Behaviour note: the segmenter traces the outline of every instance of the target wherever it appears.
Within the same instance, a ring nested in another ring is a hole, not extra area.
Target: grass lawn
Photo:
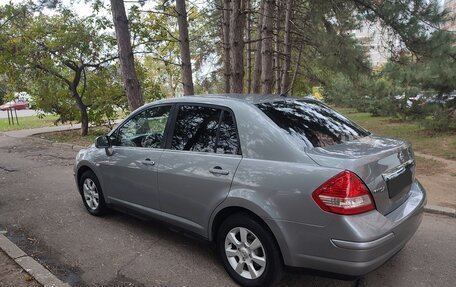
[[[375,134],[391,137],[405,139],[411,142],[415,151],[448,159],[456,160],[456,133],[436,133],[425,130],[416,123],[409,121],[402,121],[395,118],[387,117],[373,117],[368,113],[360,113],[353,109],[343,108],[334,108],[346,116]]]
[[[1,118],[0,121],[0,132],[15,130],[24,129],[38,128],[52,126],[54,125],[54,121],[55,121],[60,117],[53,115],[46,115],[46,116],[42,118],[38,118],[37,116],[19,117],[19,125],[16,125],[16,121],[15,120],[15,125],[9,125],[8,122],[8,118]]]
[[[99,136],[106,135],[110,130],[106,127],[90,127],[88,136],[82,137],[80,135],[80,129],[66,131],[54,132],[38,134],[34,136],[37,137],[57,142],[69,143],[82,146],[87,146],[95,142],[95,138]]]

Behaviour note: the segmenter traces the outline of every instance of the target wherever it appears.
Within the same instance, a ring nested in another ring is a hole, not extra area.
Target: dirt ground
[[[424,171],[418,164],[417,171],[417,178],[423,185],[428,192],[428,205],[434,205],[446,207],[456,208],[456,161],[448,160],[441,158],[420,153],[414,153],[418,156],[431,160],[436,163],[436,167],[428,166]]]
[[[31,277],[27,273],[2,251],[0,249],[0,287],[37,287],[42,286],[37,282]]]

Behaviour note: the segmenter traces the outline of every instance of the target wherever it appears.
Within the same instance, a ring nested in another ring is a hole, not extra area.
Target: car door
[[[113,155],[108,158],[104,163],[105,167],[101,168],[105,184],[108,190],[107,195],[110,202],[118,204],[132,208],[142,212],[148,213],[159,209],[157,183],[157,166],[165,144],[166,134],[165,132],[172,105],[163,105],[146,109],[133,116],[118,128],[114,134],[113,149]]]
[[[233,113],[227,109],[211,106],[201,105],[179,104],[176,108],[175,120],[173,126],[173,132],[168,141],[167,148],[162,155],[158,169],[158,179],[160,203],[162,211],[173,217],[175,222],[192,231],[203,235],[211,213],[228,195],[233,177],[242,157]]]

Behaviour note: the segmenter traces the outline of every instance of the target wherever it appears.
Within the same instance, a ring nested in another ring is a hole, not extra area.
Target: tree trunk
[[[122,78],[127,97],[130,110],[134,110],[144,104],[140,88],[140,84],[137,77],[136,72],[129,31],[127,18],[123,0],[111,0],[111,9],[115,28],[118,47],[118,51],[121,69]]]
[[[231,93],[243,93],[244,87],[244,39],[245,17],[245,0],[231,0],[231,6],[232,10],[231,12],[230,25],[231,67]]]
[[[265,0],[262,35],[262,73],[261,77],[262,87],[262,94],[272,94],[273,78],[273,51],[272,47],[273,39],[273,26],[274,0]]]
[[[261,93],[261,75],[262,57],[261,53],[262,47],[262,41],[261,39],[262,35],[263,23],[263,19],[265,0],[262,0],[260,5],[260,9],[258,17],[257,38],[254,61],[254,69],[252,89],[253,93],[257,94]]]
[[[81,97],[77,91],[77,84],[79,81],[79,79],[75,79],[75,81],[71,84],[69,88],[72,95],[75,100],[78,109],[79,109],[81,117],[81,136],[87,136],[88,134],[89,121],[88,116],[87,107],[83,102]]]
[[[247,93],[251,94],[252,88],[252,50],[251,45],[252,47],[251,38],[251,0],[247,0],[247,52]]]
[[[84,108],[80,109],[81,117],[81,136],[87,136],[88,134],[89,122],[87,108],[85,105]]]
[[[291,59],[291,53],[292,49],[291,42],[291,28],[292,12],[293,0],[287,0],[286,6],[285,25],[284,46],[285,44],[285,59],[283,76],[282,81],[282,92],[287,93],[290,89],[290,81]]]
[[[281,92],[281,56],[280,58],[281,50],[280,35],[281,29],[280,22],[282,18],[282,7],[281,0],[277,0],[277,7],[275,20],[274,27],[275,31],[274,36],[274,46],[275,44],[274,53],[274,67],[275,75],[274,79],[275,91],[278,94],[282,93]]]
[[[230,93],[230,80],[231,76],[230,47],[230,22],[231,0],[223,0],[222,21],[223,44],[224,54],[224,89],[225,93]]]
[[[293,92],[294,86],[297,76],[301,59],[303,47],[303,43],[301,43],[299,50],[297,59],[295,65],[295,67],[292,80],[290,86],[290,90],[292,95],[294,94]]]
[[[184,95],[194,95],[194,90],[192,76],[192,70],[190,52],[187,15],[185,0],[176,0],[176,11],[178,15],[179,41],[180,45],[181,65],[182,80],[183,86],[183,91]]]

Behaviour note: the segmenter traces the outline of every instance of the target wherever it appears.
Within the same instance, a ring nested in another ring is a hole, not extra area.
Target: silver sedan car
[[[274,284],[280,277],[284,266],[300,267],[353,276],[363,275],[377,268],[403,248],[420,226],[427,194],[415,177],[415,160],[409,142],[374,135],[322,103],[314,100],[274,96],[246,95],[212,95],[184,97],[157,101],[137,109],[106,136],[97,138],[95,145],[79,151],[74,169],[75,177],[85,207],[93,215],[102,215],[110,208],[125,210],[172,224],[215,243],[222,262],[229,275],[239,284],[245,286],[265,286]]]

